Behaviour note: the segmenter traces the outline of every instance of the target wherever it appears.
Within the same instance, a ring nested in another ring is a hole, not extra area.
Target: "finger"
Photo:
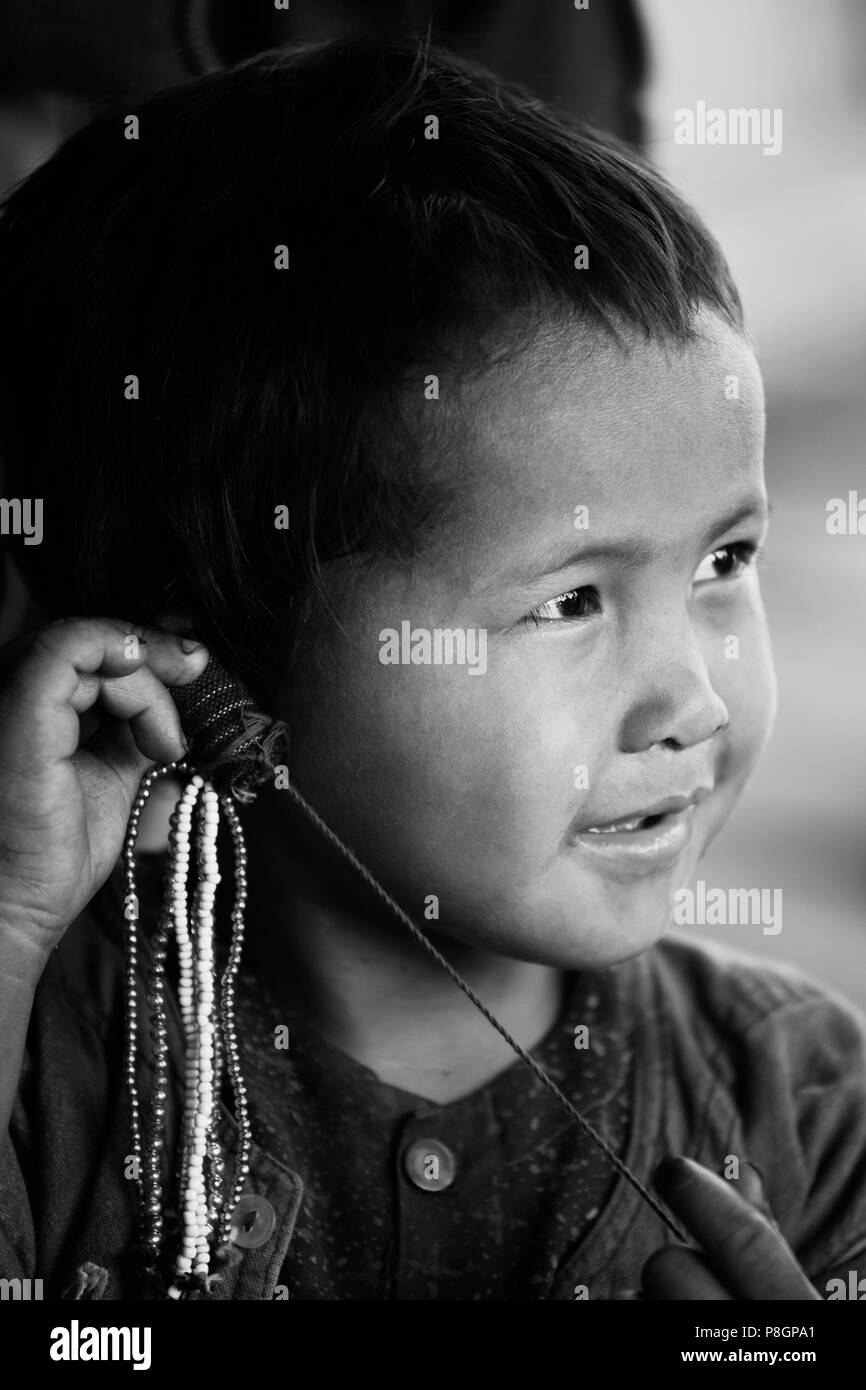
[[[120,678],[102,679],[98,702],[106,712],[129,723],[138,749],[148,758],[156,762],[177,760],[187,752],[188,743],[182,729],[176,705],[169,692],[194,680],[203,672],[209,659],[207,648],[195,639],[157,629],[146,629],[146,666]]]
[[[168,690],[146,665],[125,678],[102,681],[98,692],[99,709],[114,719],[129,725],[137,749],[145,758],[155,762],[173,761],[184,756],[188,745],[182,733],[179,714]]]
[[[201,674],[208,658],[204,646],[185,653],[177,636],[150,629],[131,630],[130,624],[112,619],[78,619],[50,625],[37,633],[17,665],[12,668],[0,694],[0,711],[3,715],[4,753],[12,762],[53,761],[72,757],[81,736],[77,716],[104,696],[105,707],[120,717],[134,719],[145,714],[140,695],[146,687],[157,707],[154,717],[139,720],[139,731],[149,758],[174,760],[183,748],[171,699],[158,681],[178,685]],[[116,678],[120,691],[109,685]],[[137,681],[126,684],[134,674]]]
[[[52,622],[30,631],[4,644],[0,650],[0,669],[10,669],[32,654],[33,648],[45,646],[71,659],[76,668],[83,671],[93,669],[104,662],[106,673],[122,674],[146,659],[148,648],[158,649],[179,644],[180,636],[171,631],[136,624],[128,619],[109,617],[69,617]]]
[[[770,1207],[763,1175],[759,1166],[751,1160],[743,1160],[740,1165],[739,1194],[760,1211],[771,1226],[781,1237],[781,1232]]]
[[[732,1188],[731,1184],[689,1159],[678,1157],[664,1160],[656,1171],[654,1182],[661,1196],[698,1242],[709,1265],[735,1298],[751,1300],[813,1300],[821,1298],[809,1282],[786,1243],[761,1214],[748,1205]]]
[[[678,1245],[666,1247],[656,1252],[646,1263],[642,1273],[645,1296],[653,1300],[671,1299],[682,1300],[732,1300],[699,1252]],[[770,1213],[760,1168],[744,1159],[740,1165],[737,1183],[739,1194],[770,1218]]]
[[[642,1283],[645,1298],[656,1300],[733,1301],[700,1254],[682,1245],[671,1245],[656,1251],[646,1262],[642,1271]]]
[[[202,674],[209,660],[209,653],[204,644],[191,637],[155,628],[145,628],[144,632],[146,643],[145,657],[148,666],[167,687],[185,686]]]
[[[753,1206],[758,1209],[779,1237],[785,1240],[770,1206],[763,1172],[756,1162],[744,1158],[739,1165],[739,1177],[726,1179],[734,1184],[740,1195]]]
[[[202,673],[208,660],[208,650],[195,639],[155,627],[138,625],[122,619],[66,619],[42,628],[34,637],[36,646],[44,646],[61,658],[69,660],[79,673],[98,673],[102,678],[123,677],[146,663],[166,686],[184,685]]]

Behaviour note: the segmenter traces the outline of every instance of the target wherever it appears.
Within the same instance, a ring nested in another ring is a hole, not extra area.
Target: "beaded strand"
[[[219,1246],[225,1248],[230,1238],[232,1214],[244,1189],[249,1169],[252,1130],[249,1112],[247,1090],[241,1067],[236,1014],[236,986],[244,941],[247,894],[247,852],[241,824],[234,804],[228,793],[219,798],[233,840],[235,897],[232,913],[232,929],[228,959],[222,976],[220,1012],[226,1066],[232,1089],[239,1138],[233,1184],[223,1207],[218,1233]]]
[[[139,1207],[139,1234],[145,1271],[155,1271],[162,1241],[163,1221],[158,1145],[154,1120],[161,1104],[164,1112],[165,1094],[154,1084],[146,1145],[142,1138],[141,1107],[138,1090],[138,926],[140,907],[136,889],[135,848],[142,812],[156,779],[189,771],[185,763],[177,762],[153,769],[143,778],[130,814],[122,855],[123,859],[125,939],[126,946],[124,1068],[126,1087],[129,1100],[133,1166],[133,1177],[138,1187]],[[149,1008],[159,1007],[164,1015],[164,994],[161,987],[161,966],[164,962],[164,952],[160,957],[157,946],[153,960],[147,997]],[[154,1079],[160,1070],[160,1060],[154,1055]],[[157,936],[161,935],[165,924],[161,921]]]
[[[124,1068],[129,1100],[135,1176],[138,1183],[140,1235],[146,1269],[155,1272],[164,1241],[162,1164],[169,1067],[166,998],[166,964],[169,942],[173,936],[178,950],[178,999],[185,1040],[184,1095],[179,1176],[180,1240],[167,1297],[180,1299],[208,1286],[212,1277],[212,1242],[219,1262],[231,1257],[232,1215],[248,1175],[251,1137],[246,1088],[241,1071],[235,1012],[235,985],[242,951],[247,890],[245,846],[242,829],[230,797],[218,795],[212,784],[181,761],[154,769],[143,778],[129,820],[123,852],[126,935],[126,1016]],[[142,811],[156,778],[191,773],[171,818],[163,905],[151,946],[151,963],[147,996],[152,1057],[152,1081],[149,1111],[144,1127],[137,1081],[139,905],[136,889],[135,846]],[[235,899],[231,914],[232,929],[227,962],[220,982],[215,963],[215,897],[220,880],[217,847],[221,808],[232,833],[235,869]],[[233,1090],[238,1131],[238,1150],[230,1192],[224,1193],[224,1160],[219,1138],[219,1100],[224,1070]],[[194,844],[196,877],[189,903]]]
[[[196,774],[188,786],[180,803],[183,810],[185,800],[192,808],[200,794],[201,802],[196,842],[198,872],[193,899],[193,948],[191,954],[192,980],[184,980],[184,1001],[192,1014],[192,1030],[187,1039],[181,1186],[181,1249],[175,1264],[175,1281],[169,1290],[169,1297],[180,1297],[185,1277],[194,1274],[196,1281],[207,1279],[210,1259],[209,1244],[210,1227],[206,1155],[215,1101],[214,1038],[219,1029],[215,1013],[213,938],[214,898],[218,881],[216,842],[219,821],[216,796],[209,784]],[[188,871],[190,860],[190,835],[186,817],[179,814],[176,832],[177,853],[183,875]]]

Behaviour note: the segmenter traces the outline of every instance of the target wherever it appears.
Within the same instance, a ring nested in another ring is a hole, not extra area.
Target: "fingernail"
[[[205,645],[193,637],[183,637],[179,639],[180,649],[186,654],[190,654],[201,649]]]

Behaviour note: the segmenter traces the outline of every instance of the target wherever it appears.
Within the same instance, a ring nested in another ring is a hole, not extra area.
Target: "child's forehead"
[[[576,508],[587,507],[594,540],[602,542],[654,532],[674,548],[763,490],[764,397],[754,351],[740,335],[708,314],[697,325],[696,338],[684,344],[649,341],[632,334],[621,346],[603,330],[544,331],[524,349],[463,386],[445,467],[452,502],[447,533],[440,536],[438,564],[455,564],[478,581],[500,572],[506,555],[518,570],[524,549],[529,558],[576,534]]]
[[[712,487],[714,475],[753,472],[763,455],[764,399],[760,374],[752,347],[737,333],[715,317],[706,314],[696,323],[696,336],[685,344],[645,339],[633,333],[621,343],[602,330],[576,328],[541,333],[521,353],[465,385],[456,424],[461,446],[450,455],[460,463],[449,481],[463,493],[465,506],[535,498],[544,488],[566,493],[572,487],[627,502],[626,489],[677,491],[686,479]]]

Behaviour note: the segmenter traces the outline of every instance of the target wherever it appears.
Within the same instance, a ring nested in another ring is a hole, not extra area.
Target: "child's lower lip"
[[[694,804],[676,812],[668,813],[655,819],[655,823],[644,828],[596,833],[587,830],[575,832],[571,835],[569,843],[583,853],[591,856],[600,864],[650,870],[674,863],[686,850],[691,840]]]

